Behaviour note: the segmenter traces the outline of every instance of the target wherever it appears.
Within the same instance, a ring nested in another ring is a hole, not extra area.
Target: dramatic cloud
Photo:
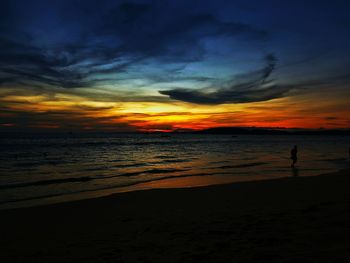
[[[264,101],[285,96],[291,87],[275,85],[269,78],[275,67],[276,59],[274,55],[270,54],[265,57],[266,65],[263,69],[236,77],[226,82],[220,84],[222,87],[212,87],[202,90],[193,90],[177,88],[169,90],[159,91],[162,95],[168,95],[171,99],[200,104],[212,104],[235,103],[243,103]]]
[[[348,127],[350,62],[349,4],[345,2],[319,3],[300,1],[240,1],[136,0],[2,0],[0,11],[0,125],[0,129],[21,129],[40,127],[111,129],[121,130],[196,129],[214,126],[241,125],[270,125],[288,127],[323,127],[323,123],[337,123],[341,126]],[[311,116],[319,115],[316,122],[310,122]],[[246,111],[241,114],[229,114],[238,110]],[[275,107],[272,113],[271,104]],[[306,111],[312,106],[312,111]]]
[[[186,63],[202,60],[206,50],[201,41],[206,38],[223,36],[230,37],[243,37],[248,38],[252,41],[266,39],[267,33],[244,23],[234,22],[223,22],[212,14],[202,13],[184,13],[169,16],[170,9],[155,3],[150,4],[129,2],[118,4],[102,11],[92,10],[88,1],[85,12],[80,12],[81,22],[72,27],[69,23],[75,22],[76,18],[57,7],[56,17],[66,25],[64,36],[56,41],[49,30],[42,29],[43,34],[38,40],[36,31],[32,30],[30,26],[15,20],[19,14],[9,8],[8,12],[12,11],[12,16],[2,17],[2,25],[14,23],[0,34],[0,85],[32,85],[53,86],[65,88],[87,87],[105,83],[115,83],[122,79],[139,77],[148,80],[147,73],[143,73],[143,68],[149,66],[149,61],[162,66],[167,64]],[[128,76],[132,71],[132,67],[141,74]],[[154,81],[156,77],[150,76],[150,81]],[[87,19],[92,15],[94,19]]]

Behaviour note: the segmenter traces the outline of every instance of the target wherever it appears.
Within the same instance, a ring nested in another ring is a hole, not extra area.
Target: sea
[[[179,188],[205,186],[255,180],[262,180],[287,177],[314,176],[333,172],[350,167],[349,151],[350,136],[298,135],[225,135],[178,133],[166,134],[131,134],[105,134],[81,135],[77,134],[22,136],[6,136],[0,139],[0,209],[42,205],[109,195],[114,193],[162,188]],[[290,150],[294,145],[298,145],[298,161],[295,169],[291,168]]]

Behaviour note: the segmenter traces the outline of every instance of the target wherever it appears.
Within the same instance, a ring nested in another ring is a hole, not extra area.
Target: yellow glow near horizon
[[[27,112],[32,115],[45,113],[47,117],[47,125],[41,118],[36,126],[56,128],[61,128],[74,125],[92,129],[100,126],[114,128],[121,124],[141,130],[201,129],[213,127],[232,126],[284,127],[291,128],[295,127],[304,128],[336,128],[349,127],[350,123],[348,113],[350,109],[346,96],[334,96],[331,100],[324,99],[323,95],[305,94],[276,99],[268,101],[240,104],[200,105],[177,101],[165,102],[98,101],[75,94],[56,93],[53,97],[46,95],[5,95],[0,100],[8,111],[0,113],[0,115],[7,118],[3,126],[12,127],[20,124],[10,122],[12,116],[16,115],[16,112]],[[314,104],[316,98],[319,100]],[[57,117],[59,113],[64,114]]]

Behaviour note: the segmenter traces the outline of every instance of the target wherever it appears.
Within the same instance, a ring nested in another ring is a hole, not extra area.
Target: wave
[[[88,177],[73,177],[58,179],[53,179],[38,181],[31,182],[17,183],[4,185],[0,185],[0,189],[5,189],[18,188],[30,186],[42,186],[47,185],[64,183],[79,182],[84,182],[92,180],[94,178],[86,176]]]
[[[166,176],[158,178],[154,178],[145,180],[143,180],[136,182],[131,182],[122,184],[106,186],[100,188],[90,189],[86,189],[78,191],[73,192],[69,192],[54,194],[50,194],[31,197],[27,198],[13,199],[0,202],[0,205],[3,204],[19,202],[24,201],[28,201],[41,199],[48,198],[57,197],[74,194],[78,194],[88,192],[93,192],[111,189],[115,189],[132,186],[145,183],[170,179],[183,178],[189,177],[206,176],[227,175],[232,175],[232,173],[227,172],[219,173],[215,173],[217,172],[213,173],[203,173],[191,174],[172,176]],[[83,180],[87,178],[82,178]],[[112,177],[116,177],[118,176],[114,176]],[[244,174],[246,173],[241,173]],[[1,185],[0,188],[1,190]]]
[[[172,145],[188,143],[189,144],[202,144],[200,143],[208,144],[212,144],[225,143],[232,142],[229,140],[220,141],[214,140],[169,140],[159,139],[161,140],[145,141],[122,141],[124,140],[109,142],[104,141],[94,142],[54,142],[50,141],[44,142],[38,142],[34,141],[28,142],[14,142],[8,143],[4,142],[1,144],[1,148],[12,148],[10,149],[21,147],[25,148],[28,151],[34,148],[65,148],[70,149],[68,148],[85,147],[92,147],[115,146],[141,146],[146,145],[144,146],[155,145]],[[234,140],[231,141],[234,142]]]
[[[18,167],[28,167],[39,166],[43,164],[43,162],[24,162],[20,163],[14,163],[13,166]]]
[[[111,167],[118,168],[127,168],[138,167],[147,166],[150,164],[146,163],[136,163],[132,164],[124,164],[114,165]]]
[[[162,155],[157,155],[159,156],[155,156],[155,158],[162,159],[173,159],[178,158],[176,156]]]
[[[252,162],[254,163],[250,163],[235,165],[227,165],[215,167],[211,167],[207,169],[225,169],[238,168],[242,168],[258,166],[267,164],[269,163],[263,162]]]
[[[187,171],[190,169],[181,169],[169,168],[167,169],[156,169],[146,170],[135,172],[130,172],[116,175],[106,176],[94,176],[74,177],[62,178],[45,180],[30,182],[16,183],[10,184],[0,185],[0,189],[9,189],[26,187],[35,186],[42,186],[58,184],[86,182],[94,180],[100,180],[113,178],[120,177],[126,177],[135,176],[143,174],[161,174],[165,173],[180,172]]]
[[[159,164],[172,163],[179,163],[188,162],[192,160],[193,159],[171,159],[167,160],[163,160],[158,162],[150,162],[150,164],[155,165]]]
[[[148,170],[143,172],[144,173],[163,173],[178,172],[187,171],[190,169],[183,169],[169,168],[159,169],[155,168],[155,169]]]
[[[106,178],[123,177],[138,176],[136,175],[145,174],[161,174],[165,173],[182,172],[188,171],[191,169],[181,169],[171,168],[159,169],[155,168],[155,169],[146,170],[135,172],[130,172],[117,175],[103,177]]]
[[[328,159],[321,159],[320,161],[330,162],[334,162],[339,163],[339,162],[343,163],[348,161],[348,159],[346,158],[330,158]]]

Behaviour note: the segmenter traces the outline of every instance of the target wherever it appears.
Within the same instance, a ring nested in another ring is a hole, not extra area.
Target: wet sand
[[[312,177],[297,177],[196,188],[147,190],[118,194],[107,197],[29,208],[25,208],[0,211],[1,232],[0,243],[0,261],[5,263],[10,262],[190,262],[257,262],[261,263],[286,262],[330,262],[335,263],[350,262],[350,170],[345,170],[335,174]]]

